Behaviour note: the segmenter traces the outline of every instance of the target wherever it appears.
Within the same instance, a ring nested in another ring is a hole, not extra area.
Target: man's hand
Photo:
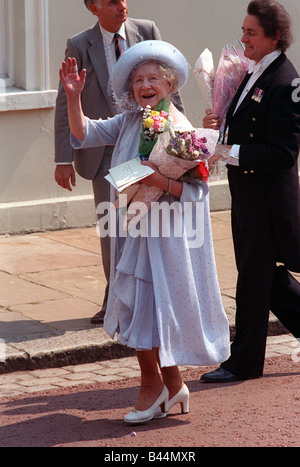
[[[58,165],[56,166],[55,175],[55,179],[56,181],[61,187],[70,191],[72,191],[72,189],[71,185],[75,187],[76,183],[75,172],[72,164],[65,164],[63,165]]]
[[[212,113],[210,109],[206,109],[206,115],[203,119],[203,128],[213,129],[214,130],[218,130],[222,122],[222,119],[217,115]]]
[[[209,169],[210,171],[218,161],[222,161],[224,162],[230,159],[230,154],[232,147],[232,146],[227,145],[223,145],[217,144],[216,146],[215,153],[208,159],[208,163]]]

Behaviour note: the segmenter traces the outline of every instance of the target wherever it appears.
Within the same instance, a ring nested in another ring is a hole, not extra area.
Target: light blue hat
[[[133,69],[143,62],[150,60],[158,61],[174,69],[176,73],[178,84],[178,89],[182,88],[187,82],[189,65],[185,58],[179,50],[172,45],[166,42],[158,40],[148,40],[136,44],[123,53],[115,66],[112,78],[112,83],[115,94],[119,99],[128,89],[128,80]]]

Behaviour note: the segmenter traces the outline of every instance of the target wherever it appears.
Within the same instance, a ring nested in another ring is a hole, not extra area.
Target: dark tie
[[[114,36],[115,43],[115,47],[116,59],[118,60],[122,53],[122,49],[121,51],[120,46],[119,39],[120,37],[118,33],[117,32]]]

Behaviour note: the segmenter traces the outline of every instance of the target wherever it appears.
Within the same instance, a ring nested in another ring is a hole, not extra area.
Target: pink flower
[[[153,129],[155,132],[159,132],[161,128],[161,124],[159,120],[155,120],[157,121],[154,121]]]
[[[167,120],[168,120],[168,113],[162,110],[160,114],[161,117]]]

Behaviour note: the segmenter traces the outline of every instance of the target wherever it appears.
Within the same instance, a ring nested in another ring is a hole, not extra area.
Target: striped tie
[[[120,37],[118,33],[117,32],[114,36],[115,43],[115,47],[116,59],[118,60],[122,53],[122,50],[120,49],[119,38]]]

